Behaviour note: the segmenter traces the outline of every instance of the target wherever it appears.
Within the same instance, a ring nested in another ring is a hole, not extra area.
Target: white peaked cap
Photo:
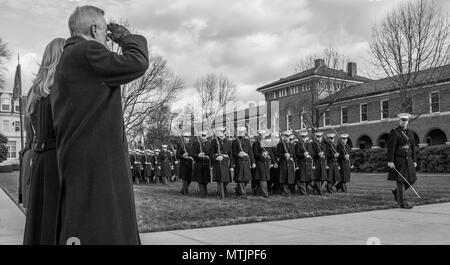
[[[403,119],[410,119],[410,118],[412,115],[408,113],[400,113],[399,115],[398,113],[398,118]]]

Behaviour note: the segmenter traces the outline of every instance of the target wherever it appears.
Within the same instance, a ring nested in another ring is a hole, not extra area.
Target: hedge
[[[12,165],[3,165],[1,166],[0,167],[0,173],[9,173],[13,172],[13,168]]]
[[[434,146],[429,146],[418,150],[418,164],[417,171],[429,173],[450,173],[450,145],[438,145]],[[387,163],[386,148],[378,148],[374,149],[352,150],[350,153],[354,168],[353,167],[353,172],[377,173],[388,171]]]

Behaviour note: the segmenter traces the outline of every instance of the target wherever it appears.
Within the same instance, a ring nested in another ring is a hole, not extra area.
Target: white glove
[[[346,154],[345,157],[347,159],[349,159],[350,155],[349,157],[349,154]]]
[[[252,163],[252,168],[256,168],[256,167],[255,163]]]
[[[202,152],[198,154],[198,156],[203,158],[203,157],[206,155]]]
[[[290,154],[289,153],[285,153],[285,156],[288,160],[290,158]]]
[[[223,156],[219,156],[215,159],[218,161],[222,161],[223,160]]]
[[[276,162],[273,166],[274,168],[278,168],[278,164]]]
[[[336,153],[334,154],[335,158],[339,157],[339,153]]]
[[[319,152],[319,156],[323,157],[324,155],[324,153],[323,152]]]
[[[395,168],[395,166],[393,162],[388,162],[388,167],[391,168]]]
[[[307,157],[309,157],[309,152],[304,152],[304,156]]]
[[[415,161],[414,163],[414,167],[417,167],[417,163]]]
[[[241,151],[239,154],[239,157],[243,157],[247,155],[245,152]]]
[[[183,154],[183,157],[186,158],[190,155],[186,152],[186,153]]]

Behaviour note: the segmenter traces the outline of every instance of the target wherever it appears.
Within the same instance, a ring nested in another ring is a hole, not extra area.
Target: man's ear
[[[96,25],[91,25],[90,29],[90,33],[91,37],[95,39],[97,34],[97,29]]]

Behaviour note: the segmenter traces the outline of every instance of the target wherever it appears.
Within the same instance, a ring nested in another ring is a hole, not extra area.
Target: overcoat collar
[[[66,48],[67,47],[75,44],[82,41],[86,41],[86,39],[80,36],[73,36],[69,38],[68,38],[65,43],[64,48]]]

